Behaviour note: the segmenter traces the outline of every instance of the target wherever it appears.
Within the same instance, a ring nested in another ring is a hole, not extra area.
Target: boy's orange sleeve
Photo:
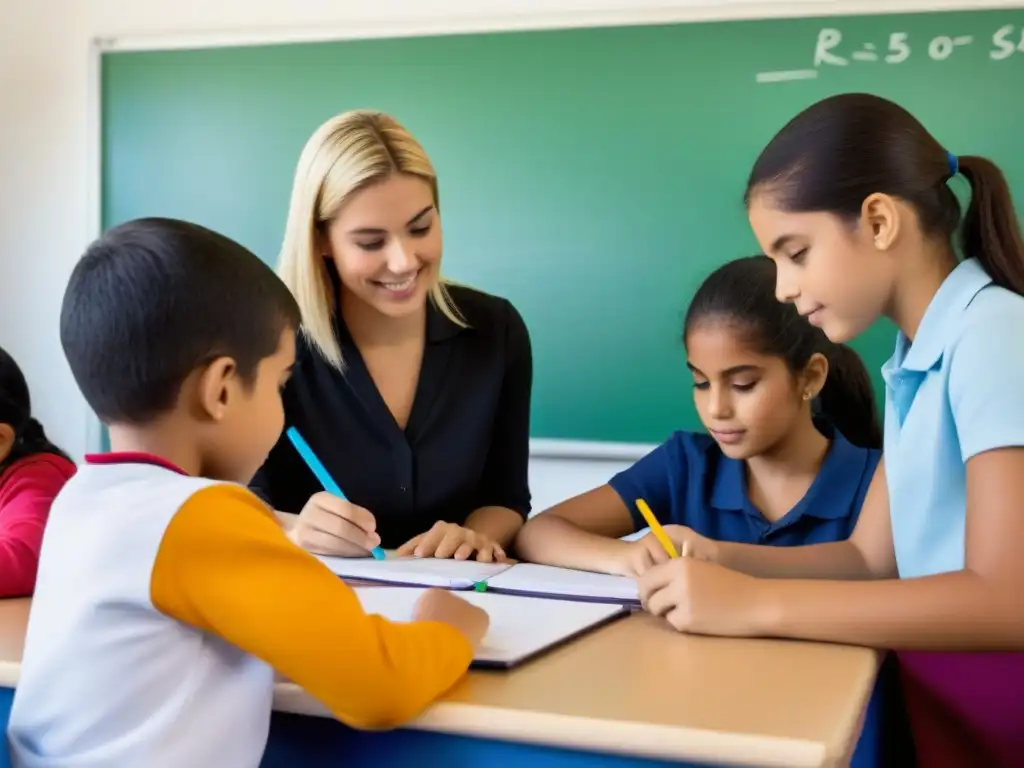
[[[365,613],[355,593],[315,557],[290,542],[273,513],[246,488],[220,484],[195,493],[171,520],[160,545],[150,581],[152,603],[163,614],[221,637],[266,662],[319,700],[340,720],[357,728],[393,727],[411,719],[465,674],[474,652],[467,638],[452,626],[437,622],[396,623]]]

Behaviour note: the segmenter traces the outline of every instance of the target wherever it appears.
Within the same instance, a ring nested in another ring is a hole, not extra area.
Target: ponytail
[[[964,258],[976,257],[995,283],[1018,294],[1024,295],[1024,243],[1009,187],[1001,170],[987,158],[976,156],[964,156],[957,159],[959,172],[970,182],[971,199],[961,227],[961,245]]]
[[[883,436],[870,377],[859,355],[851,348],[845,345],[827,342],[822,350],[829,364],[826,381],[815,402],[817,414],[838,430],[851,443],[862,448],[882,449]]]

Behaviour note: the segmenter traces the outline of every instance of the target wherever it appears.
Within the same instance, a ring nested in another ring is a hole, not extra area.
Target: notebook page
[[[627,604],[640,603],[637,583],[633,578],[527,563],[519,563],[488,580],[488,589],[514,594],[551,596]]]
[[[524,597],[490,593],[466,592],[458,596],[484,609],[490,617],[489,629],[473,660],[479,665],[513,665],[597,626],[625,611],[621,606]],[[393,621],[410,621],[415,603],[426,590],[392,587],[355,587],[355,591],[366,612],[380,615]]]
[[[377,560],[370,558],[347,558],[318,556],[335,574],[344,578],[413,586],[425,586],[452,589],[468,589],[478,582],[490,579],[509,568],[509,564],[494,564],[431,558],[397,557],[389,551],[385,560]]]

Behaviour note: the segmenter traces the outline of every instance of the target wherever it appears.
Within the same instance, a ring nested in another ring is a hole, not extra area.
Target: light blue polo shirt
[[[995,285],[977,259],[962,261],[943,283],[926,310],[913,344],[900,332],[894,354],[882,369],[886,387],[884,450],[895,553],[900,577],[907,578],[961,570],[965,563],[966,461],[979,453],[1003,447],[1024,446],[1024,297]]]

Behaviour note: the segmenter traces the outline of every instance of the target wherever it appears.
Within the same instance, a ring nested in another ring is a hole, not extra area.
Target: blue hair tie
[[[959,165],[957,156],[948,151],[946,152],[949,176],[951,178],[957,175],[959,170]]]

